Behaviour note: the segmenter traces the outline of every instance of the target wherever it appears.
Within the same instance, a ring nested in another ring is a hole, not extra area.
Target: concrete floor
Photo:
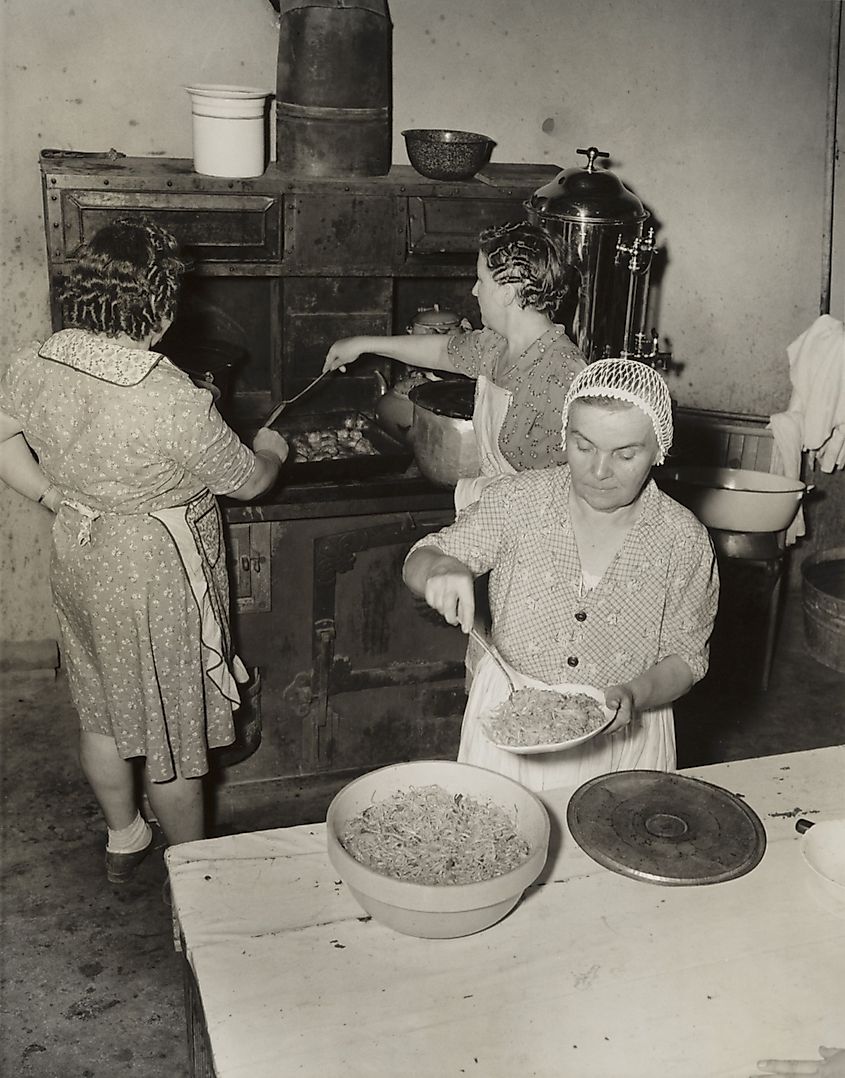
[[[120,888],[106,885],[103,866],[104,833],[97,807],[81,775],[75,756],[76,723],[63,679],[49,680],[43,675],[11,675],[0,689],[3,739],[2,782],[2,945],[3,967],[1,1074],[17,1078],[185,1078],[188,1074],[180,964],[173,950],[170,911],[161,896],[165,875],[161,846],[141,865],[133,882]],[[761,694],[756,687],[760,655],[748,642],[760,636],[744,602],[731,616],[736,638],[715,655],[711,675],[676,707],[680,767],[845,743],[845,675],[816,662],[808,653],[803,631],[800,595],[791,592],[787,597],[769,690]]]

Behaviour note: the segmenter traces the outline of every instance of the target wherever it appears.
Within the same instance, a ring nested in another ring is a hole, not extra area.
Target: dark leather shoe
[[[153,842],[151,837],[150,841],[144,849],[130,853],[116,853],[106,852],[106,860],[107,878],[109,882],[118,884],[128,882],[131,878],[135,870],[152,849]]]

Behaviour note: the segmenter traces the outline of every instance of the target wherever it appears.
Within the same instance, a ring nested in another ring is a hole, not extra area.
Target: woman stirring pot
[[[531,468],[546,468],[566,460],[560,441],[559,420],[564,398],[574,376],[586,365],[583,355],[553,318],[567,292],[563,265],[554,242],[542,228],[526,222],[514,222],[482,232],[477,263],[477,279],[472,291],[478,302],[484,329],[448,335],[357,336],[336,341],[327,352],[323,370],[343,368],[365,353],[377,353],[416,367],[464,374],[477,379],[472,423],[478,444],[481,474],[477,479],[460,479],[454,495],[457,512],[473,502],[493,478]]]
[[[673,770],[676,764],[672,703],[707,672],[709,642],[718,600],[717,566],[708,532],[691,513],[659,490],[650,478],[651,467],[663,460],[672,442],[671,400],[662,377],[641,362],[611,359],[589,365],[574,379],[562,409],[567,465],[499,479],[450,526],[419,541],[408,554],[403,576],[410,589],[466,633],[473,626],[475,577],[490,571],[491,636],[517,687],[545,688],[565,682],[600,687],[616,717],[608,732],[568,751],[527,756],[510,754],[490,743],[480,719],[508,697],[505,675],[488,654],[480,658],[465,709],[458,760],[505,773],[534,790],[579,784],[604,772],[635,768]]]
[[[246,672],[231,648],[228,615],[228,584],[220,514],[215,493],[246,501],[271,488],[289,449],[280,434],[262,429],[249,449],[223,421],[209,393],[153,349],[173,320],[183,271],[174,239],[156,224],[123,219],[101,229],[82,250],[63,291],[66,328],[13,358],[0,382],[0,479],[56,513],[52,534],[51,582],[71,696],[81,721],[80,762],[109,828],[105,867],[110,883],[125,882],[149,850],[153,836],[136,803],[133,763],[140,760],[149,801],[169,844],[192,840],[204,835],[202,776],[208,772],[208,750],[233,742],[233,713]]]

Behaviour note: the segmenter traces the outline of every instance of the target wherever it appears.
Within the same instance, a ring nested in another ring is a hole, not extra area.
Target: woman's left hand
[[[608,687],[604,690],[607,709],[616,710],[616,715],[612,723],[605,733],[615,733],[622,729],[630,722],[634,712],[634,698],[633,691],[630,685],[623,683]]]
[[[62,493],[55,487],[50,485],[41,496],[39,500],[40,504],[55,514],[57,514],[62,504]]]

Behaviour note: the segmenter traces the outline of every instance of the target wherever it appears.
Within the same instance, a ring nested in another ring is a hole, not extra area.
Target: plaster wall
[[[577,147],[596,145],[612,154],[609,165],[652,211],[663,262],[652,315],[679,368],[669,385],[680,404],[762,414],[784,408],[790,393],[785,347],[818,316],[825,220],[822,214],[832,0],[531,0],[516,5],[510,0],[391,0],[394,35],[394,160],[404,162],[403,127],[446,126],[483,131],[497,141],[493,160],[578,165]],[[122,151],[130,155],[191,156],[190,106],[182,87],[190,82],[240,83],[274,88],[278,17],[267,0],[6,0],[2,10],[2,237],[0,243],[0,355],[50,331],[37,154],[44,147]],[[47,582],[49,516],[5,488],[0,494],[0,639],[26,640],[56,635]],[[845,480],[839,474],[828,479],[825,535],[842,528]],[[830,313],[845,318],[840,269]]]

